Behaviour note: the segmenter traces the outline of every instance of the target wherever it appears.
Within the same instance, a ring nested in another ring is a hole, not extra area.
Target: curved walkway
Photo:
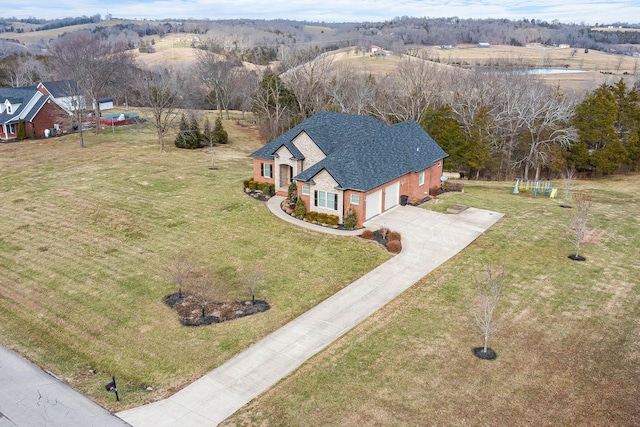
[[[211,426],[219,423],[293,371],[314,355],[326,347],[468,245],[501,218],[503,214],[472,208],[457,215],[445,215],[410,206],[399,206],[365,223],[368,228],[377,229],[383,225],[401,233],[403,248],[401,253],[365,275],[318,305],[258,342],[174,395],[164,400],[118,413],[117,415],[134,426]],[[318,227],[292,218],[281,211],[278,198],[272,198],[267,204],[274,214],[299,226],[333,234],[341,234],[350,232]]]
[[[276,216],[285,221],[306,229],[334,235],[351,236],[358,236],[362,233],[363,229],[347,230],[342,230],[318,225],[303,221],[289,215],[281,209],[281,204],[286,198],[282,196],[273,196],[267,202],[267,207]]]

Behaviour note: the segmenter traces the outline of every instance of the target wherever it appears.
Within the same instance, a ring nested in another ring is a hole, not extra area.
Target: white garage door
[[[382,190],[377,191],[377,192],[370,194],[366,196],[366,218],[367,220],[381,213],[382,205]]]
[[[386,187],[385,192],[385,198],[384,209],[385,211],[389,209],[394,206],[398,205],[399,199],[400,183],[396,181],[396,183]]]

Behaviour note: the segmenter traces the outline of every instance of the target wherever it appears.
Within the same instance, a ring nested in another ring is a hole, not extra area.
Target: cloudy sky
[[[621,22],[640,23],[640,0],[566,0],[562,1],[520,0],[356,0],[349,1],[339,0],[146,0],[58,0],[54,1],[32,0],[4,0],[0,16],[24,18],[28,17],[51,18],[100,14],[104,17],[108,13],[118,18],[158,19],[177,18],[197,18],[222,19],[233,18],[272,19],[277,18],[318,22],[347,22],[382,21],[402,16],[425,17],[497,18],[519,19],[525,17],[545,20],[550,22],[556,19],[562,22],[588,24]]]

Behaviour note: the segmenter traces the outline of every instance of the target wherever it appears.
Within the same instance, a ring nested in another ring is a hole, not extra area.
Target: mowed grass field
[[[139,127],[108,129],[100,136],[85,132],[85,148],[80,149],[77,135],[0,145],[0,342],[53,373],[109,409],[121,410],[168,396],[215,367],[388,259],[386,252],[356,238],[340,238],[301,229],[275,218],[263,203],[243,194],[243,181],[253,174],[248,154],[260,146],[255,129],[224,120],[230,143],[215,149],[216,169],[212,171],[210,150],[177,150],[169,138],[166,154],[160,154],[152,134]],[[220,302],[250,298],[242,277],[260,265],[265,273],[255,295],[273,305],[269,311],[222,324],[193,328],[180,326],[177,315],[161,301],[178,288],[164,275],[164,267],[181,254],[213,272],[214,292]],[[121,403],[103,389],[112,376],[116,376]]]
[[[567,210],[559,207],[563,200],[512,193],[513,183],[465,182],[465,193],[448,193],[423,207],[442,212],[455,203],[503,212],[507,215],[475,242],[260,397],[225,421],[224,426],[465,426],[474,425],[513,426],[531,425],[620,426],[640,426],[640,269],[638,259],[640,240],[640,175],[578,181],[577,188],[591,190],[593,197],[589,236],[581,251],[587,260],[579,263],[566,258],[575,249],[567,237]],[[501,329],[488,343],[498,354],[496,361],[483,361],[472,355],[472,348],[482,346],[482,337],[473,331],[470,308],[475,304],[474,277],[481,277],[481,270],[488,264],[504,266],[506,291],[497,308]]]

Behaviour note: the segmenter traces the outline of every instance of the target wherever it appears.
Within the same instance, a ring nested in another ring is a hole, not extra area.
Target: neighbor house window
[[[322,191],[315,191],[314,194],[315,206],[320,207],[337,210],[338,200],[338,194],[334,193]]]
[[[261,175],[266,178],[272,178],[272,165],[270,164],[265,163],[261,163]]]
[[[303,195],[310,195],[310,187],[307,185],[302,185],[302,190],[301,188],[302,194]]]
[[[351,194],[350,197],[350,204],[357,205],[359,204],[359,194]]]
[[[7,104],[7,112],[8,114],[12,114],[13,113],[13,109],[11,104]]]
[[[17,133],[15,131],[15,125],[13,124],[9,124],[8,127],[8,132],[9,134],[13,134]]]
[[[421,172],[419,175],[419,184],[421,187],[424,183],[425,179],[425,172]]]

